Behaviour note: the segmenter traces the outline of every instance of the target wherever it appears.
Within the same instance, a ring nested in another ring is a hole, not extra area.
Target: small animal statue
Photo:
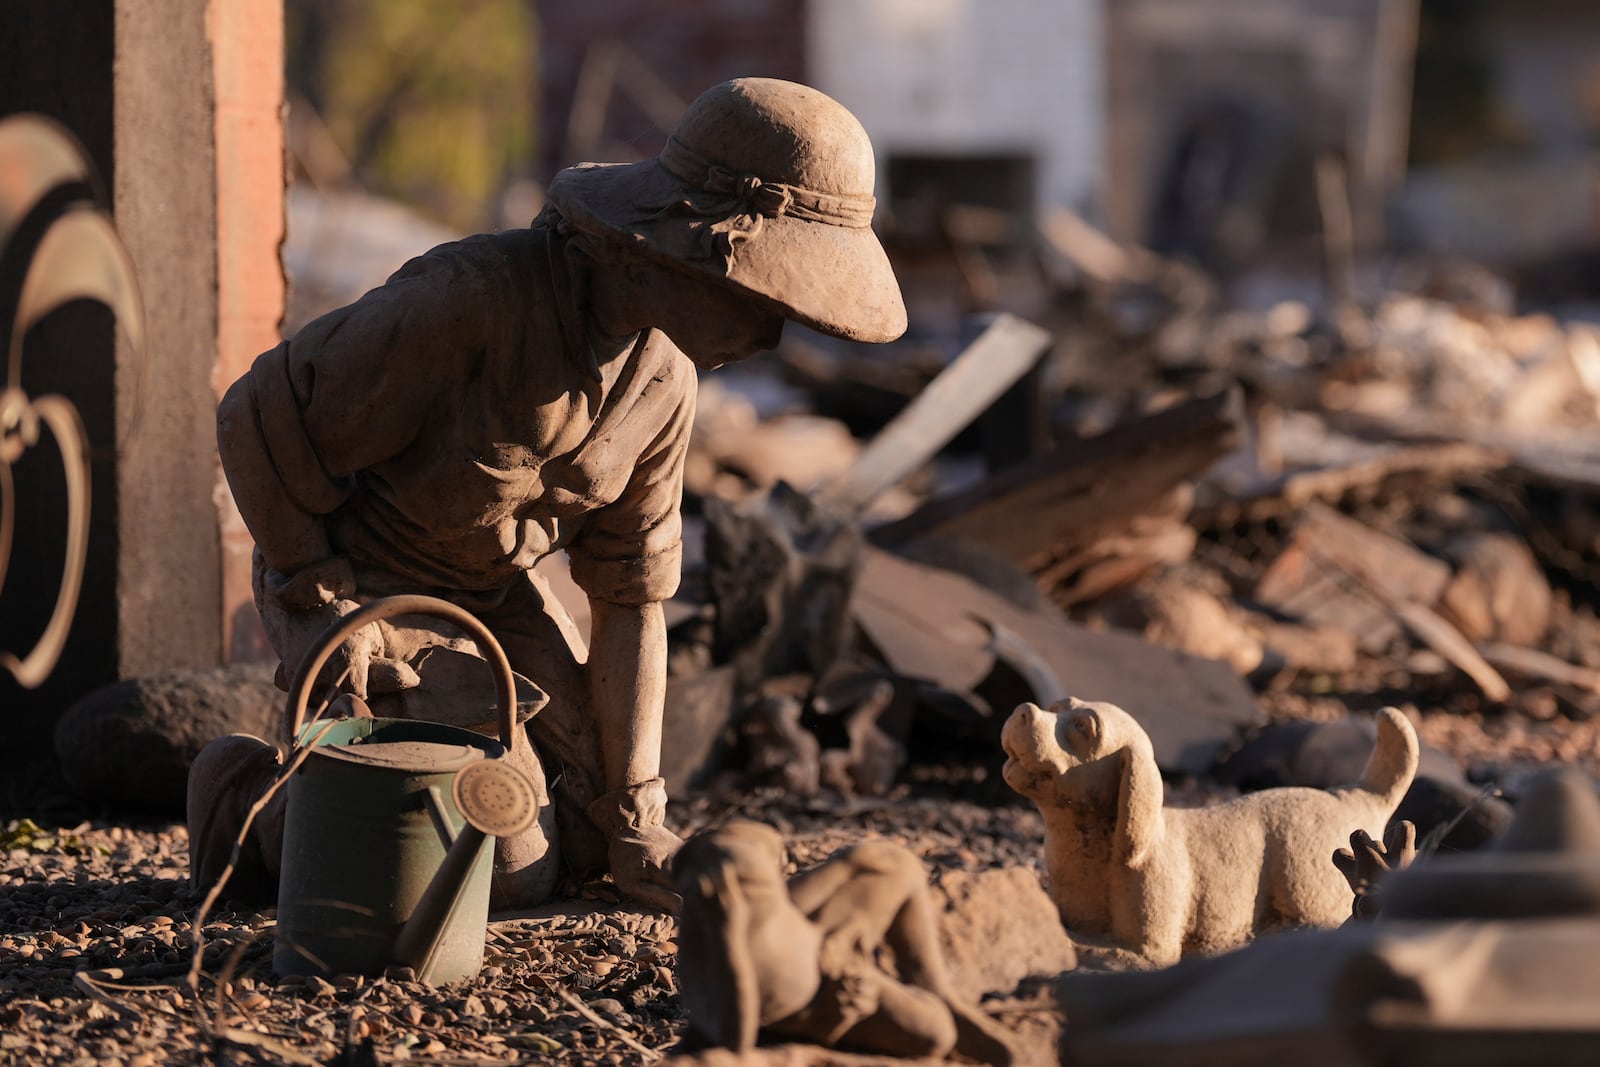
[[[1358,828],[1377,838],[1412,781],[1418,762],[1418,741],[1409,721],[1394,708],[1379,711],[1376,746],[1359,783],[1337,789],[1283,788],[1264,790],[1214,807],[1164,808],[1164,789],[1148,736],[1131,715],[1114,705],[1070,699],[1044,709],[1027,702],[1016,709],[1003,727],[1004,781],[1037,805],[1045,821],[1046,867],[1051,895],[1083,958],[1126,967],[1163,967],[1189,954],[1208,954],[1236,947],[1261,932],[1285,926],[1339,926],[1352,912],[1352,890],[1329,858]]]
[[[954,1051],[983,1064],[1009,1065],[1014,1054],[993,1022],[952,992],[937,940],[925,869],[906,848],[884,841],[868,841],[846,848],[820,865],[785,881],[783,838],[768,825],[738,819],[688,840],[673,861],[674,879],[682,897],[678,978],[691,1021],[685,1046],[710,1045],[745,1053],[755,1046],[758,1034],[897,1056],[941,1058]],[[895,974],[889,974],[877,961],[879,946],[892,949]]]

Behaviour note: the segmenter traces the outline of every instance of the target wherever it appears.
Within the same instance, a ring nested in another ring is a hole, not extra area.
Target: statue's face
[[[657,302],[654,326],[660,329],[701,369],[710,369],[776,348],[786,319],[769,305],[720,284],[677,271],[670,271],[667,286],[671,297]]]

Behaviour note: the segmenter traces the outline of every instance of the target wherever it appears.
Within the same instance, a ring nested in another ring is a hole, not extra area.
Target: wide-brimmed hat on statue
[[[694,100],[657,158],[636,164],[581,164],[558,173],[547,192],[550,203],[576,228],[621,237],[642,250],[772,301],[794,320],[834,336],[878,343],[898,338],[907,327],[904,303],[884,250],[872,230],[875,168],[871,144],[860,123],[841,105],[816,89],[783,80],[752,78],[721,83]]]

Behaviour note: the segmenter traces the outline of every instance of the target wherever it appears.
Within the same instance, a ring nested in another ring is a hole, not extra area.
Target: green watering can
[[[420,981],[441,984],[475,976],[482,966],[493,856],[490,837],[515,835],[532,825],[538,814],[537,794],[529,777],[506,760],[516,725],[513,674],[502,649],[487,628],[465,610],[432,596],[408,595],[372,601],[332,625],[298,668],[287,700],[288,737],[315,746],[288,784],[273,967],[279,975],[354,973],[376,975],[395,964],[413,967]],[[302,725],[313,680],[342,641],[365,625],[397,615],[436,615],[458,626],[474,640],[495,676],[500,741],[460,728],[415,720],[362,717],[318,720]]]

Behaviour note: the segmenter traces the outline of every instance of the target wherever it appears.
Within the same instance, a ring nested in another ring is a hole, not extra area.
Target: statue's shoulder
[[[543,227],[534,226],[491,233],[473,235],[437,246],[409,261],[390,277],[390,283],[428,276],[455,281],[470,279],[491,288],[498,284],[522,287],[527,285],[531,277],[548,271],[547,251],[549,234]]]

